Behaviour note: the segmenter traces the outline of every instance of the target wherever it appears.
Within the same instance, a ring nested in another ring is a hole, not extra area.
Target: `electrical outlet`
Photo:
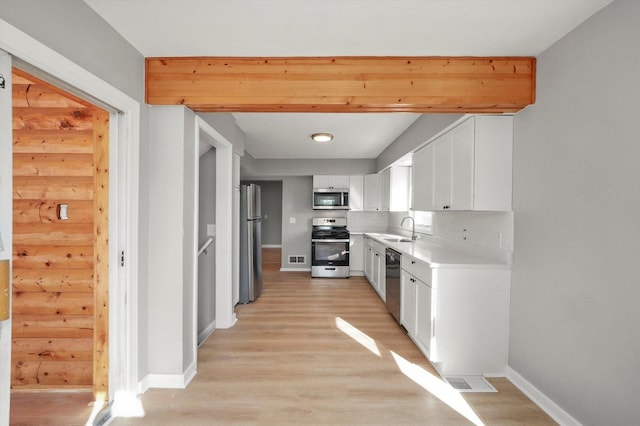
[[[502,237],[500,232],[496,231],[494,232],[493,233],[493,242],[498,248],[502,248]]]
[[[296,222],[296,218],[294,217],[290,217],[289,222],[291,224],[295,224]]]
[[[212,237],[215,236],[216,232],[216,225],[214,224],[207,224],[207,235],[208,237]]]

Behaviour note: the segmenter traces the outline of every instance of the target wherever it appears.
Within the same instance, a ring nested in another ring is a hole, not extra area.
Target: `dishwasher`
[[[401,258],[401,254],[393,249],[386,248],[385,253],[385,269],[386,287],[385,291],[386,300],[385,302],[388,310],[400,325],[401,297],[400,280]]]

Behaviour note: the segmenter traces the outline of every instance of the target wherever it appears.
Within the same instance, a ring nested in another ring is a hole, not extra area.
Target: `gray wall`
[[[2,0],[0,11],[0,18],[11,24],[132,97],[142,102],[144,101],[144,57],[82,0]]]
[[[638,425],[640,414],[638,399],[640,391],[640,287],[637,268],[640,249],[640,146],[638,142],[640,133],[640,58],[637,45],[640,35],[640,2],[617,0],[546,51],[538,58],[537,103],[517,114],[515,121],[514,174],[515,248],[512,286],[510,366],[584,425]]]
[[[208,239],[207,230],[207,224],[215,224],[216,202],[216,151],[214,147],[203,154],[199,161],[199,212],[198,235],[198,247],[202,246]],[[215,319],[215,244],[213,243],[198,259],[198,329],[199,342],[205,337],[201,334],[208,331]],[[201,133],[200,138],[208,139],[208,135]]]
[[[412,151],[432,138],[447,127],[452,124],[463,116],[462,114],[424,114],[419,118],[379,155],[376,161],[375,171],[381,171],[406,154]]]
[[[241,129],[237,125],[235,119],[231,113],[200,113],[202,112],[196,114],[199,116],[217,131],[233,145],[233,151],[240,155],[244,155],[245,140],[245,136]]]
[[[312,176],[290,177],[283,178],[282,229],[282,268],[311,268],[310,258],[311,250],[311,223],[314,216],[314,211],[312,207],[311,197],[313,186]],[[306,255],[306,263],[303,265],[297,264],[289,265],[287,261],[289,255]],[[295,225],[290,223],[292,216],[296,221]]]
[[[153,184],[149,189],[150,210],[155,213],[147,218],[149,228],[148,263],[153,266],[149,271],[148,311],[149,373],[181,375],[191,359],[192,341],[193,328],[188,328],[192,323],[193,306],[191,273],[193,238],[194,180],[186,170],[194,170],[189,160],[195,150],[193,112],[181,106],[151,107],[150,122],[151,135],[156,145],[150,152],[150,175],[154,176]]]
[[[273,181],[252,180],[250,181],[242,181],[242,184],[246,184],[255,183],[261,187],[261,204],[263,220],[261,225],[262,235],[262,245],[282,245],[282,216],[283,186],[282,181],[273,180]]]
[[[334,175],[362,175],[376,172],[376,163],[374,159],[331,159],[327,160],[309,159],[254,159],[247,151],[241,160],[242,179],[247,178],[280,177],[283,176],[311,176],[315,174]]]

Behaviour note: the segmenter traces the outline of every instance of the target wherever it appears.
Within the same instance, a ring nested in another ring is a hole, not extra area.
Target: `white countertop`
[[[459,247],[452,243],[450,244],[443,240],[437,240],[434,238],[423,238],[413,242],[395,242],[387,241],[388,238],[406,238],[408,237],[393,234],[375,233],[369,233],[365,232],[364,235],[368,236],[382,244],[403,254],[412,256],[419,260],[429,263],[432,268],[481,268],[504,269],[511,269],[510,258],[507,253],[494,252],[480,248],[467,248]]]

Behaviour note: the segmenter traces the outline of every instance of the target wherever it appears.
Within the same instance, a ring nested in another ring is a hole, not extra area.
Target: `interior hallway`
[[[364,278],[336,279],[311,279],[308,272],[279,272],[280,249],[267,249],[264,253],[264,292],[255,303],[237,306],[238,323],[232,329],[216,331],[199,349],[198,374],[186,390],[150,389],[141,398],[146,414],[144,418],[117,419],[113,425],[189,425],[236,424],[255,425],[312,424],[349,425],[434,424],[539,425],[556,424],[506,379],[491,379],[499,393],[475,393],[459,394],[444,385],[433,368],[388,313],[385,306]]]

